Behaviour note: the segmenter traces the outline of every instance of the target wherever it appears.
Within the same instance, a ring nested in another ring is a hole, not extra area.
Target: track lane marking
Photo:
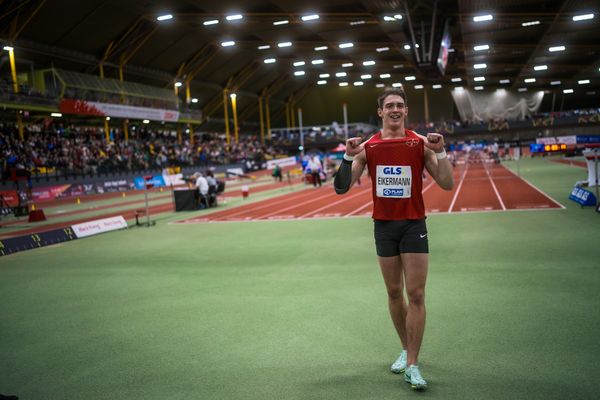
[[[457,198],[464,181],[467,172],[470,164],[467,163],[456,191],[454,195],[451,203],[447,211],[449,213],[451,213],[455,203],[456,203]]]

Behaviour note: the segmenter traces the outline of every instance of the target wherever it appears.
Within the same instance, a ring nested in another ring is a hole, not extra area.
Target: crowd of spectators
[[[280,150],[271,146],[262,146],[255,136],[240,136],[239,143],[227,144],[225,138],[216,133],[203,133],[196,136],[193,145],[189,139],[179,142],[176,132],[141,129],[132,131],[129,140],[125,141],[121,133],[115,130],[111,131],[111,140],[106,141],[104,131],[98,127],[84,127],[64,126],[52,123],[47,126],[43,124],[33,124],[26,127],[25,140],[21,140],[15,126],[10,124],[0,124],[0,162],[4,179],[10,177],[11,170],[26,170],[35,175],[48,172],[54,174],[93,174],[127,172],[175,167],[199,166],[204,167],[242,162],[249,158],[255,158],[258,154],[268,159],[282,154]]]

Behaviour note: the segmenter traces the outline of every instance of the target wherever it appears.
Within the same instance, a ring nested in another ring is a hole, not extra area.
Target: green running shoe
[[[404,375],[405,381],[410,383],[412,388],[416,390],[425,390],[427,387],[427,383],[422,377],[417,365],[412,364],[405,371]]]
[[[398,374],[402,373],[405,371],[407,364],[407,352],[406,350],[402,350],[399,356],[396,361],[392,364],[390,369],[392,373]]]

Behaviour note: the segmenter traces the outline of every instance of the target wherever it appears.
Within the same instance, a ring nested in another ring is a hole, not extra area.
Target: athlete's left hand
[[[424,143],[426,147],[432,150],[437,153],[440,153],[444,151],[444,140],[443,135],[442,135],[438,133],[428,133],[427,135],[427,139]]]

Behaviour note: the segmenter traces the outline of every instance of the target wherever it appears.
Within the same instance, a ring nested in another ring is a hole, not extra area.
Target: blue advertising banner
[[[162,187],[166,186],[165,180],[164,179],[162,175],[153,175],[151,180],[145,181],[144,177],[135,177],[134,180],[134,185],[136,189],[144,189],[147,182],[148,183],[150,184],[154,187]]]
[[[568,199],[575,201],[582,206],[596,206],[596,199],[595,195],[591,192],[587,190],[578,187],[574,187]]]

